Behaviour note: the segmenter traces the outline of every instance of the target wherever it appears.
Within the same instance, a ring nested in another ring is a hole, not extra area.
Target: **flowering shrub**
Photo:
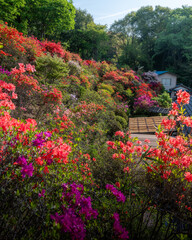
[[[63,205],[62,206],[62,215],[56,214],[51,216],[51,218],[61,225],[63,231],[65,232],[69,232],[71,235],[72,239],[84,239],[86,235],[86,229],[84,221],[85,222],[86,222],[92,218],[97,218],[98,213],[96,210],[92,209],[91,202],[91,198],[89,197],[87,198],[82,195],[84,191],[84,188],[82,184],[77,185],[76,183],[71,183],[73,184],[62,184],[63,190],[61,201],[65,204]]]
[[[142,75],[143,79],[147,82],[151,82],[149,83],[154,82],[158,82],[158,76],[155,72],[147,71],[149,72],[144,72]]]
[[[148,111],[150,107],[157,106],[158,106],[158,105],[157,101],[153,100],[147,95],[143,95],[141,96],[136,99],[135,98],[134,105],[135,112],[146,112]]]
[[[44,98],[44,102],[47,103],[49,102],[54,103],[54,102],[57,103],[61,103],[62,98],[62,94],[61,91],[57,90],[59,89],[53,88],[48,91],[43,91],[42,94]]]
[[[151,99],[151,97],[155,97],[156,96],[155,92],[151,89],[150,89],[149,85],[145,83],[141,83],[137,89],[136,90],[136,96],[139,97],[144,95],[148,95]]]
[[[127,103],[122,103],[117,105],[117,109],[123,110],[124,112],[128,112],[129,111],[129,107]]]
[[[6,74],[8,77],[10,74],[11,73],[7,70],[6,70],[0,66],[0,73],[2,74]]]
[[[12,69],[11,74],[11,81],[17,86],[26,90],[27,88],[27,93],[31,93],[31,90],[36,91],[40,90],[39,84],[37,80],[32,77],[32,76],[25,74],[26,72],[31,73],[35,72],[35,67],[29,64],[28,63],[25,68],[25,65],[23,63],[19,63],[19,69],[16,68],[16,67]]]
[[[153,100],[157,101],[159,106],[162,107],[166,108],[170,108],[171,106],[172,100],[169,94],[170,93],[164,92],[160,95],[158,95],[158,97],[153,98]]]
[[[15,109],[15,105],[13,103],[11,99],[15,99],[17,98],[17,94],[15,94],[15,87],[14,85],[9,83],[9,84],[1,80],[0,81],[0,113],[5,110],[13,110]]]
[[[2,66],[6,66],[8,69],[17,65],[17,63],[21,62],[26,63],[33,61],[34,61],[35,57],[43,55],[43,50],[39,43],[40,42],[36,39],[31,37],[27,37],[23,36],[23,34],[19,32],[15,29],[8,26],[4,24],[0,24],[0,42],[1,42],[3,46],[3,50],[0,51],[0,58],[1,64]]]
[[[61,43],[57,43],[49,41],[45,40],[47,41],[43,41],[41,42],[41,46],[42,46],[44,51],[50,53],[51,55],[52,56],[57,55],[57,56],[62,58],[63,56],[64,58],[65,53],[61,45]]]
[[[10,72],[1,67],[0,72],[0,192],[1,217],[0,221],[1,231],[0,235],[2,239],[157,239],[191,239],[192,189],[192,144],[191,135],[186,135],[184,131],[186,127],[192,128],[192,118],[184,116],[184,105],[189,103],[190,95],[180,90],[177,94],[177,102],[172,104],[172,108],[167,118],[163,120],[156,133],[157,141],[157,147],[150,147],[150,142],[147,138],[143,143],[136,138],[132,138],[129,132],[125,133],[122,126],[127,127],[128,114],[124,112],[128,101],[130,108],[134,105],[132,101],[133,95],[137,99],[134,106],[147,109],[152,103],[155,92],[132,71],[117,70],[109,63],[100,63],[90,60],[82,62],[78,59],[82,71],[78,77],[73,75],[62,78],[59,86],[41,85],[41,79],[35,78],[34,74],[38,75],[32,62],[19,62],[19,68],[13,68]],[[23,58],[31,51],[31,56],[37,56],[36,50],[41,49],[42,54],[46,53],[57,54],[62,62],[72,60],[79,57],[63,50],[60,44],[44,41],[44,47],[35,39],[30,38],[30,43],[39,44],[40,48],[31,48],[25,44],[26,38],[10,28],[3,26],[5,32],[1,34],[4,50],[0,57],[2,63],[9,60],[11,54]],[[74,100],[70,106],[62,103],[62,95],[69,95],[69,91]],[[167,134],[176,128],[178,135],[174,138]],[[21,109],[32,115],[36,120],[32,119],[21,113]],[[7,47],[16,45],[14,51]]]
[[[60,197],[60,192],[58,185],[65,181],[65,179],[72,179],[80,181],[80,177],[83,172],[87,173],[88,168],[88,164],[80,163],[78,157],[69,163],[69,156],[71,152],[71,147],[62,140],[56,133],[56,131],[38,131],[36,127],[36,122],[31,119],[26,120],[26,123],[11,118],[7,112],[3,112],[0,118],[0,128],[1,150],[0,161],[1,169],[0,173],[1,191],[0,197],[1,205],[6,211],[2,211],[1,226],[4,226],[4,223],[9,224],[12,229],[13,223],[16,228],[15,234],[18,236],[33,236],[33,238],[42,234],[46,234],[51,237],[53,226],[50,216],[55,219],[59,219],[57,214],[54,215],[54,208],[59,211],[59,207],[50,208],[52,204],[56,204]],[[92,215],[94,219],[97,215],[97,212],[91,208],[91,199],[79,195],[83,192],[78,190],[79,185],[71,184],[71,193],[64,191],[64,184],[63,187],[63,200],[68,201],[70,207],[64,213],[66,217],[70,217],[72,223],[76,224],[78,221],[83,223],[84,215],[88,222]],[[19,223],[23,223],[28,220],[33,218],[33,224],[30,229],[24,231]],[[73,205],[73,200],[74,194],[73,189],[77,186],[75,194],[81,198]],[[21,208],[27,215],[24,220],[21,214]],[[6,230],[3,231],[1,236],[7,236]],[[3,206],[2,202],[5,196],[7,200]],[[64,171],[66,176],[61,177]],[[15,186],[17,190],[15,195],[14,190]],[[72,229],[77,229],[74,224]],[[39,210],[42,213],[36,215]],[[82,231],[84,235],[84,224]],[[11,237],[12,231],[10,231],[9,235]],[[12,212],[9,216],[10,211],[12,207]],[[49,229],[45,230],[49,225]],[[81,208],[78,207],[81,203]],[[41,223],[40,219],[44,220]],[[85,177],[83,181],[88,178]],[[41,227],[39,229],[39,223]]]
[[[150,82],[149,85],[149,87],[153,90],[153,92],[154,90],[157,95],[162,93],[164,91],[164,87],[161,82]]]

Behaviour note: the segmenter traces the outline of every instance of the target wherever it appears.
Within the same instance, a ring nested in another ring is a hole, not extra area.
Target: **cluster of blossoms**
[[[143,72],[142,76],[144,80],[151,83],[152,82],[158,82],[158,75],[154,72],[149,71],[144,73]]]
[[[44,142],[46,142],[48,139],[49,138],[51,137],[51,133],[47,132],[42,132],[36,135],[36,139],[32,141],[34,147],[35,146],[42,147]]]
[[[30,64],[26,64],[26,66],[22,63],[17,64],[19,65],[19,69],[16,68],[16,67],[12,69],[11,74],[14,75],[21,74],[27,72],[32,73],[36,71],[35,68],[35,66]]]
[[[45,52],[49,52],[52,56],[56,54],[59,57],[64,57],[64,50],[61,45],[61,43],[57,43],[49,41],[46,40],[46,41],[41,42],[40,44]]]
[[[32,60],[36,59],[35,58],[35,56],[41,56],[43,53],[42,48],[37,40],[33,37],[26,37],[15,29],[8,26],[4,24],[0,24],[0,32],[1,40],[3,45],[4,51],[0,52],[0,56],[2,54],[6,56],[12,56],[12,54],[16,54],[19,56],[27,55],[27,51],[28,51],[32,54],[31,59]]]
[[[0,66],[0,73],[3,74],[7,74],[5,75],[10,76],[10,72],[9,71],[4,69],[4,68]]]
[[[95,67],[93,68],[98,68],[98,63],[94,60],[84,60],[83,63],[83,65],[90,66]]]
[[[147,110],[148,109],[151,107],[154,107],[152,106],[157,105],[157,102],[153,100],[150,99],[152,98],[147,95],[143,95],[141,96],[136,99],[135,98],[134,105],[134,109],[140,108],[143,109]]]
[[[17,99],[17,94],[15,94],[15,86],[13,84],[4,82],[5,81],[0,80],[0,108],[2,108],[8,110],[10,109],[13,110],[15,109],[15,106],[11,100],[12,99]]]
[[[67,51],[64,49],[63,48],[60,42],[56,43],[52,41],[48,41],[46,40],[44,41],[43,41],[39,43],[42,48],[42,49],[45,53],[46,54],[47,52],[51,54],[52,56],[57,55],[57,56],[63,58],[65,62],[66,60],[67,62],[71,60],[72,60],[76,61],[81,62],[82,60],[78,54],[71,53]]]
[[[154,91],[155,91],[157,95],[161,93],[163,88],[163,86],[161,82],[157,82],[153,81],[149,83],[149,87]]]
[[[180,104],[189,104],[190,98],[190,94],[185,91],[179,90],[176,95],[177,95],[177,103]]]
[[[26,87],[28,89],[29,87],[33,90],[37,91],[40,90],[39,84],[38,81],[28,74],[35,72],[36,71],[34,66],[30,64],[26,64],[26,67],[23,63],[19,63],[19,68],[17,69],[16,67],[12,69],[11,74],[12,80],[14,83],[15,84],[22,87]],[[23,73],[26,73],[27,71],[28,75],[27,75]]]
[[[146,83],[142,83],[138,86],[140,87],[135,87],[136,97],[139,98],[141,96],[146,95],[150,97],[150,98],[155,97],[156,97],[156,93],[150,88],[149,84]]]
[[[124,228],[121,226],[120,221],[119,215],[118,213],[114,213],[113,215],[114,221],[115,219],[113,227],[115,234],[116,235],[117,235],[119,239],[127,239],[129,238],[128,233],[128,231]]]
[[[47,91],[44,91],[42,92],[44,100],[45,103],[52,102],[57,103],[61,103],[62,98],[62,94],[61,91],[57,90],[59,89],[54,88]]]
[[[107,190],[111,191],[114,196],[115,196],[117,201],[119,202],[123,202],[124,203],[126,199],[126,197],[120,192],[122,191],[118,191],[113,185],[107,184],[106,187]]]
[[[117,70],[116,71],[112,71],[108,72],[103,76],[103,80],[114,80],[116,82],[121,82],[122,84],[128,86],[126,85],[133,86],[133,82],[137,83],[141,82],[136,78],[135,78],[134,74],[131,72],[125,72],[125,73],[121,71]]]
[[[126,104],[128,103],[122,103],[117,105],[117,109],[120,109],[124,111],[125,112],[127,112],[129,108],[130,107]]]
[[[51,218],[61,225],[63,231],[71,234],[72,239],[77,239],[82,240],[84,239],[86,235],[86,231],[85,222],[89,220],[92,218],[96,219],[98,214],[97,210],[92,209],[91,199],[92,198],[88,197],[87,198],[83,196],[84,190],[83,184],[79,184],[74,183],[70,184],[62,184],[63,190],[61,201],[65,202],[62,206],[62,214],[59,215],[57,212],[55,215],[51,215]]]
[[[29,175],[27,176],[32,177],[34,169],[32,163],[28,164],[27,159],[23,156],[21,156],[17,159],[16,164],[17,164],[22,167],[21,172],[23,178],[25,178],[26,175]]]
[[[92,121],[97,119],[97,115],[99,112],[106,111],[104,105],[101,105],[93,103],[87,103],[84,101],[82,101],[81,104],[80,104],[73,110],[75,113],[76,118],[81,119],[83,118],[83,120],[90,121],[90,120]]]

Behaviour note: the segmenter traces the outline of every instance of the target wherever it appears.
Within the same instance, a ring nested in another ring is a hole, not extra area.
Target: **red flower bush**
[[[34,60],[36,56],[40,56],[44,53],[39,41],[36,39],[32,37],[27,37],[23,36],[23,34],[19,32],[15,29],[3,24],[0,24],[0,42],[1,42],[3,46],[3,50],[0,51],[0,58],[2,66],[6,63],[6,67],[9,68],[13,67],[19,62],[27,63],[30,61],[34,61]]]
[[[5,110],[14,110],[15,108],[15,106],[11,100],[11,99],[15,99],[17,98],[17,94],[15,94],[15,86],[13,84],[4,82],[5,81],[0,80],[0,113]]]
[[[65,51],[62,47],[60,42],[57,43],[49,41],[45,40],[47,41],[43,41],[40,43],[43,48],[43,49],[45,52],[49,52],[51,55],[52,56],[56,54],[59,57],[63,58],[65,55]]]
[[[51,102],[52,103],[61,103],[62,98],[62,94],[61,91],[57,90],[59,89],[54,88],[47,91],[42,91],[42,93],[44,100],[45,103]]]

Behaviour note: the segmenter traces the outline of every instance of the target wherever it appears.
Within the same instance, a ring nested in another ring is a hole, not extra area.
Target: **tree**
[[[61,36],[61,41],[69,44],[69,51],[79,53],[82,58],[85,59],[92,59],[92,58],[98,61],[99,60],[111,60],[114,56],[115,54],[112,41],[113,37],[107,31],[107,29],[105,25],[103,25],[95,24],[91,15],[86,12],[88,11],[79,9],[76,11],[75,24],[75,29],[73,30],[68,31],[64,31]]]
[[[86,30],[88,25],[89,24],[94,22],[92,15],[86,12],[88,11],[85,10],[78,9],[76,10],[75,21],[75,29],[78,30]]]
[[[156,63],[155,66],[161,70],[166,69],[172,71],[178,75],[180,81],[187,85],[190,85],[191,76],[192,56],[192,48],[191,44],[192,40],[192,35],[191,31],[192,27],[192,7],[185,7],[173,10],[171,15],[168,21],[165,29],[159,35],[157,40],[155,44],[155,52],[154,59]]]
[[[31,35],[34,35],[39,38],[42,39],[42,38],[57,39],[60,34],[62,30],[69,30],[74,28],[75,20],[74,22],[75,14],[75,9],[73,5],[71,0],[33,0],[25,0],[26,3],[21,12],[20,16],[18,16],[15,26],[20,30],[26,32]],[[24,28],[25,25],[25,30]]]
[[[25,0],[10,0],[8,1],[4,0],[0,0],[0,20],[2,20],[9,23],[13,23],[13,22],[19,14],[20,16],[21,10],[20,12],[21,8],[25,5]]]
[[[115,33],[122,37],[122,43],[121,47],[122,51],[119,57],[119,61],[120,65],[126,64],[135,69],[143,65],[146,70],[153,69],[153,61],[152,57],[154,54],[154,48],[155,42],[157,38],[158,33],[162,31],[166,25],[167,19],[171,9],[158,6],[156,6],[154,10],[150,5],[146,7],[141,7],[138,11],[129,13],[121,20],[117,21],[111,26],[110,30]]]

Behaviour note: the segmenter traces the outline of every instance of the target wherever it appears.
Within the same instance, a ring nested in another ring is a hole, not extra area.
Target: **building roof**
[[[150,110],[148,111],[156,113],[168,114],[170,110],[169,108],[156,107],[152,107],[148,109]]]
[[[167,73],[171,75],[177,76],[177,75],[168,71],[156,71],[154,72],[158,75],[161,75]]]
[[[175,91],[184,90],[188,92],[192,92],[192,88],[186,86],[182,84],[178,84],[177,86],[176,84],[176,87],[170,89],[169,91]]]
[[[159,75],[166,73],[168,73],[168,71],[155,71],[156,74]]]
[[[184,105],[185,113],[185,114],[187,117],[191,117],[192,115],[192,96],[191,94],[189,104]],[[184,129],[183,130],[186,135],[191,133],[191,127],[184,126]]]
[[[185,113],[186,116],[192,116],[192,96],[191,94],[189,104],[184,105],[184,108],[186,112]]]

